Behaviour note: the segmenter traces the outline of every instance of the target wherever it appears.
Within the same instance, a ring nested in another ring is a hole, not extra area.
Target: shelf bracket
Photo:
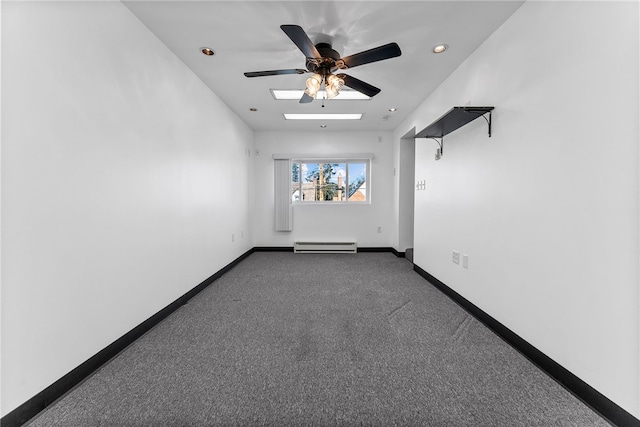
[[[443,150],[444,136],[442,136],[439,141],[436,137],[429,137],[427,138],[432,139],[438,143],[439,147],[438,151],[436,154],[436,160],[439,160],[443,154]]]
[[[487,111],[482,110],[478,110],[470,108],[464,110],[467,112],[480,114],[481,117],[484,118],[488,125],[488,137],[491,137],[492,123],[492,111],[488,111],[489,118],[486,117]]]

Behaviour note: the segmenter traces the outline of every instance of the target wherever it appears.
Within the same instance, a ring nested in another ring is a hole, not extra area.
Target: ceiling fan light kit
[[[401,51],[397,43],[391,43],[342,58],[328,43],[319,43],[314,45],[303,29],[296,25],[281,25],[281,28],[306,57],[305,70],[299,69],[291,69],[249,72],[243,73],[247,77],[255,77],[279,75],[313,73],[314,75],[307,79],[305,92],[300,99],[299,103],[308,103],[315,100],[324,82],[326,98],[331,99],[337,96],[345,85],[371,98],[380,92],[380,89],[356,78],[345,74],[333,74],[338,70],[344,70],[366,64],[396,57],[401,55]]]
[[[304,92],[306,95],[314,99],[315,99],[320,88],[324,77],[319,74],[314,74],[313,76],[307,79],[306,84],[306,89]]]
[[[325,86],[326,84],[326,88],[327,98],[330,99],[335,98],[339,93],[345,83],[343,79],[338,76],[332,74],[327,76]]]

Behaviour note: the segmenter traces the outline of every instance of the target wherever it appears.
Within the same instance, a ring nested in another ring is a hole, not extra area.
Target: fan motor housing
[[[330,58],[336,61],[340,58],[340,54],[336,51],[334,50],[330,44],[326,43],[319,43],[315,45],[315,46],[318,51],[323,58]]]
[[[323,75],[328,74],[335,69],[344,67],[340,58],[340,54],[332,48],[330,44],[326,43],[317,43],[315,46],[322,58],[307,58],[306,66],[309,71]]]

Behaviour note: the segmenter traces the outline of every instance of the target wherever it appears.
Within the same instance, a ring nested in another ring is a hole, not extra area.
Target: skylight
[[[309,113],[311,114],[284,113],[285,120],[360,120],[362,117],[362,113],[343,114],[335,113],[322,114],[314,113],[316,114]]]
[[[299,100],[302,96],[305,90],[288,89],[269,89],[276,100]],[[370,97],[360,92],[352,90],[341,90],[339,94],[331,100],[370,100]],[[326,98],[326,92],[322,90],[318,92],[316,99],[321,100]]]

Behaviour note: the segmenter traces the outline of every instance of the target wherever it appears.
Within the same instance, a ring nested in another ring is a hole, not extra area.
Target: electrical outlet
[[[463,267],[468,269],[468,255],[463,253],[462,262]]]
[[[377,233],[381,233],[382,232],[382,228],[383,227],[379,226],[377,228]]]
[[[452,262],[456,264],[459,264],[460,262],[460,252],[456,250],[453,250],[452,255]]]

